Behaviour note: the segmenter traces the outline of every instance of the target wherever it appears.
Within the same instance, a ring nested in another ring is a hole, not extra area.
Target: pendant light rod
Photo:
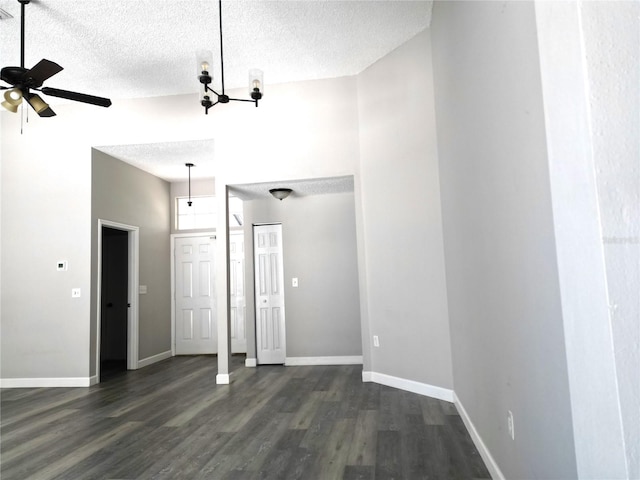
[[[221,71],[221,77],[222,95],[225,95],[225,86],[224,71],[223,48],[223,44],[222,21],[222,0],[219,0],[219,25],[220,47]]]
[[[25,60],[25,33],[24,35],[25,29],[25,7],[31,0],[19,0],[21,4],[21,63],[19,67],[24,68]]]
[[[195,165],[192,163],[187,163],[184,165],[188,167],[188,200],[187,204],[190,208],[192,206],[191,195],[191,168]]]

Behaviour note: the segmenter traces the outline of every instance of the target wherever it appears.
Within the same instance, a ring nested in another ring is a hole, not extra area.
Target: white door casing
[[[175,290],[175,355],[210,354],[217,353],[217,333],[214,279],[215,267],[215,238],[209,235],[193,237],[175,237],[174,260]]]
[[[231,353],[247,353],[246,327],[246,309],[244,265],[245,267],[244,232],[231,232],[229,237],[230,273],[230,317],[231,325],[230,329],[231,341]]]
[[[282,224],[274,224],[270,225],[254,225],[255,294],[256,308],[256,336],[257,358],[258,364],[284,364],[286,355],[285,312],[283,266]]]

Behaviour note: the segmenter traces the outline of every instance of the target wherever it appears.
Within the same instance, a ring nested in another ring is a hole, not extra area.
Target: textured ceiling
[[[25,66],[30,67],[44,57],[59,64],[65,69],[47,81],[48,86],[117,99],[196,93],[198,88],[195,52],[204,48],[214,52],[214,87],[219,78],[218,2],[213,0],[33,0],[26,7],[26,43]],[[355,75],[430,25],[431,1],[379,0],[375,1],[265,0],[225,0],[222,5],[226,88],[246,87],[249,68],[262,68],[267,93],[269,84]],[[111,147],[117,157],[168,180],[180,175],[175,166],[181,147],[191,152],[199,149],[185,142],[180,144],[140,145]],[[20,3],[16,0],[0,0],[0,66],[20,65]],[[208,168],[194,169],[194,178],[204,177]],[[61,100],[45,97],[53,105]],[[205,167],[206,158],[199,162]],[[6,18],[5,12],[14,18]]]
[[[214,140],[197,140],[194,141],[123,145],[99,146],[95,148],[105,153],[170,182],[188,179],[189,169],[184,165],[188,162],[194,164],[191,171],[191,179],[213,178],[215,173],[214,166]]]
[[[352,176],[344,176],[330,178],[298,180],[283,182],[255,183],[254,184],[232,185],[229,186],[231,192],[236,196],[244,200],[252,200],[264,198],[271,198],[269,190],[273,188],[288,188],[292,189],[291,197],[300,197],[333,193],[346,193],[354,191],[354,181]]]

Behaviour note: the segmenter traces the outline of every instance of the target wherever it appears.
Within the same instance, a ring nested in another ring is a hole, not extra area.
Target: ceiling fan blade
[[[29,87],[37,88],[42,85],[44,81],[63,70],[64,68],[54,62],[44,59],[43,59],[32,68],[24,73],[24,78],[27,82]]]
[[[40,117],[52,117],[56,115],[54,111],[42,99],[38,94],[34,94],[30,93],[23,93],[23,97]]]
[[[112,103],[110,99],[69,91],[48,87],[44,87],[40,90],[44,94],[66,99],[90,104],[100,106],[107,107],[111,106]]]

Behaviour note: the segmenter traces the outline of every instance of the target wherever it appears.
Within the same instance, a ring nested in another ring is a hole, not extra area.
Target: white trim
[[[245,367],[257,367],[257,359],[255,358],[246,358],[245,361]]]
[[[100,375],[100,345],[101,317],[102,243],[102,230],[104,226],[128,232],[128,301],[129,305],[128,314],[127,349],[127,369],[134,370],[138,368],[139,318],[138,319],[139,287],[139,227],[102,219],[98,219],[98,235],[97,242],[98,246],[97,259],[97,298],[96,353],[96,378],[99,383]]]
[[[363,371],[362,376],[363,382],[373,382],[430,397],[450,402],[454,402],[454,394],[453,390],[405,379],[376,372],[367,371]]]
[[[493,480],[505,480],[505,477],[502,473],[498,465],[480,436],[460,400],[454,392],[454,403],[466,428],[470,435],[473,442],[481,456]]]
[[[175,313],[175,238],[203,237],[208,236],[216,239],[216,230],[212,231],[191,233],[175,233],[170,235],[170,271],[171,293],[171,357],[176,355],[175,346],[176,342]]]
[[[95,385],[99,383],[99,380],[97,375],[94,375],[89,378],[89,385],[91,386]]]
[[[142,368],[169,358],[173,356],[171,350],[170,350],[146,358],[138,361],[137,368]]]
[[[217,374],[216,377],[216,384],[230,384],[230,375],[232,374]]]
[[[0,388],[44,388],[61,387],[65,388],[74,387],[90,387],[92,379],[96,379],[96,377],[64,377],[62,378],[12,378],[0,379]]]
[[[294,366],[317,365],[353,365],[362,364],[363,360],[362,356],[324,356],[320,357],[285,357],[285,366]]]

